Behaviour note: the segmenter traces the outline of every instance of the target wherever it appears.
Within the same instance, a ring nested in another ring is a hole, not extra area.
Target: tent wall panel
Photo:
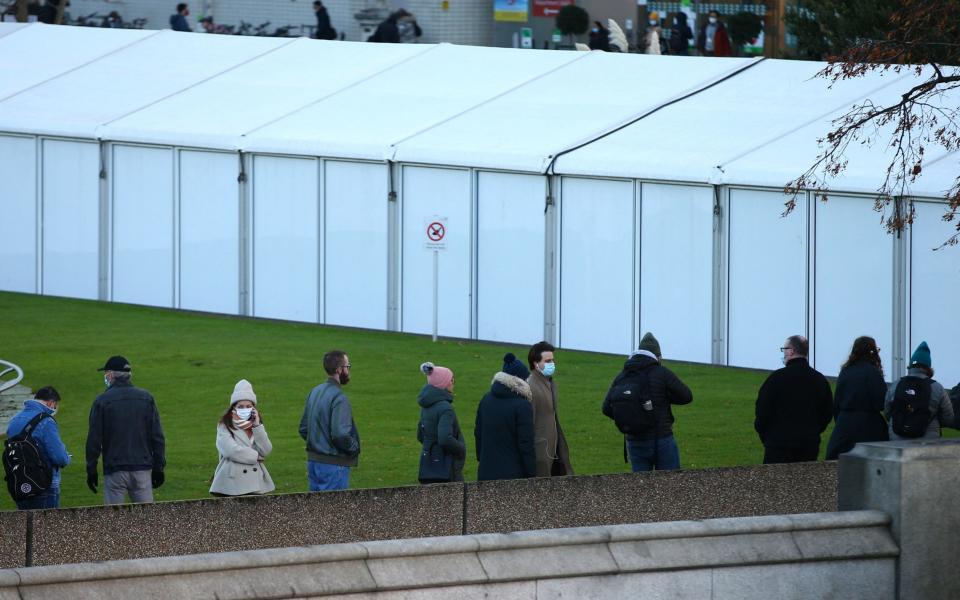
[[[254,316],[312,322],[319,322],[318,296],[319,292],[319,260],[318,161],[311,159],[265,156],[254,156],[253,169],[253,307]]]
[[[116,145],[113,150],[112,297],[114,301],[166,307],[174,307],[174,226],[173,151],[169,149]]]
[[[934,250],[956,232],[954,223],[942,221],[947,205],[940,203],[916,202],[916,214],[911,233],[909,346],[906,350],[907,358],[921,341],[926,341],[930,347],[933,365],[936,372],[935,378],[949,388],[957,384],[960,379],[960,321],[954,313],[960,297],[960,259],[957,247],[946,247]],[[899,377],[901,373],[890,373],[888,367],[886,375],[889,379]]]
[[[734,189],[730,191],[729,212],[729,282],[728,364],[745,367],[776,369],[782,366],[778,349],[789,335],[805,332],[807,319],[807,212],[806,197],[801,197],[793,214],[785,218],[781,217],[786,198],[781,192]]]
[[[439,252],[438,330],[440,335],[463,338],[471,337],[471,267],[472,255],[471,180],[469,171],[405,166],[402,170],[402,311],[401,315],[402,332],[431,333],[433,326],[433,253],[426,248],[427,225],[437,217],[446,218],[445,249]]]
[[[709,363],[711,359],[712,329],[713,193],[712,188],[643,183],[641,194],[641,237],[640,333],[651,331],[658,337],[665,355],[673,359]]]
[[[231,314],[239,314],[239,277],[240,263],[238,167],[237,156],[233,154],[189,151],[179,151],[180,252],[179,257],[180,281],[180,308]]]
[[[42,294],[88,299],[98,299],[99,281],[99,150],[98,144],[47,139],[42,141],[42,210],[43,218],[42,267]]]
[[[816,236],[813,357],[816,368],[827,376],[837,375],[848,355],[855,338],[862,335],[873,336],[880,347],[883,365],[892,365],[893,279],[893,239],[880,224],[871,199],[831,194],[829,202],[816,202]]]
[[[0,290],[33,293],[37,292],[37,241],[36,138],[0,136],[0,207]]]
[[[324,166],[325,250],[323,254],[325,263],[325,322],[331,324],[379,329],[387,329],[388,206],[386,165],[354,162],[327,161]]]
[[[480,339],[516,342],[531,344],[544,338],[544,268],[545,234],[544,204],[546,192],[544,177],[538,176],[482,172],[478,176],[478,335]]]
[[[634,301],[634,185],[630,182],[564,177],[561,184],[560,343],[563,347],[605,352],[628,353],[633,345]]]

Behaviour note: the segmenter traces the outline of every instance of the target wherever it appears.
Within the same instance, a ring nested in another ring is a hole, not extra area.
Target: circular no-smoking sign
[[[438,242],[442,241],[445,235],[445,228],[443,224],[437,221],[433,221],[427,225],[427,237],[432,242]]]

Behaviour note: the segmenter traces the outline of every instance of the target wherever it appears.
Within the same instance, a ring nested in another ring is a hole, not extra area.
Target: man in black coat
[[[684,405],[692,402],[692,392],[674,373],[660,363],[661,353],[659,341],[648,331],[641,340],[638,348],[625,363],[622,372],[615,377],[602,405],[603,414],[616,421],[613,395],[622,383],[635,382],[643,392],[641,400],[649,399],[654,423],[650,429],[626,436],[626,446],[633,472],[656,470],[680,470],[679,450],[672,432],[674,420],[671,405]]]
[[[788,338],[782,347],[784,367],[773,372],[760,388],[756,404],[755,428],[765,449],[764,464],[812,461],[816,460],[819,452],[820,436],[832,419],[832,394],[830,386],[825,377],[808,364],[809,343],[803,336],[795,335]]]

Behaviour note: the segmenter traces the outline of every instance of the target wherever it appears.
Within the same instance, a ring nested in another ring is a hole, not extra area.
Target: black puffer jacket
[[[682,405],[692,403],[692,392],[672,371],[661,365],[658,360],[644,354],[635,354],[626,361],[622,371],[616,377],[611,385],[611,390],[624,381],[633,378],[639,379],[648,378],[648,394],[653,403],[656,420],[655,429],[648,434],[640,436],[628,436],[629,439],[653,439],[671,436],[674,419],[671,404]],[[602,406],[603,414],[612,419],[613,416],[609,389]]]
[[[830,385],[824,376],[810,366],[806,358],[794,358],[784,367],[772,373],[760,388],[756,404],[755,429],[765,447],[801,447],[819,444],[820,436],[832,418],[833,401]]]
[[[887,441],[888,437],[887,424],[882,414],[887,387],[880,369],[866,361],[859,361],[842,369],[837,380],[834,401],[834,413],[836,424],[827,446],[826,460],[836,460],[840,454],[850,451],[858,442]]]

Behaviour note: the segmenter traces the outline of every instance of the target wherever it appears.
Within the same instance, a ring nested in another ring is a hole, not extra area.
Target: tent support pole
[[[248,183],[246,164],[247,159],[242,151],[238,151],[238,206],[238,214],[239,270],[238,311],[240,315],[247,316],[252,315],[251,288],[251,251],[252,247],[251,224],[251,209],[252,205]]]
[[[712,297],[712,334],[711,363],[719,365],[725,365],[727,361],[726,351],[727,299],[727,235],[729,196],[729,190],[723,186],[713,185],[713,220]]]
[[[897,231],[893,237],[893,268],[892,329],[892,365],[889,374],[893,377],[906,372],[910,351],[909,302],[911,285],[910,281],[911,249],[912,230],[905,227],[902,231]],[[898,196],[892,199],[897,219],[909,213],[911,201]]]
[[[107,301],[111,300],[110,293],[110,270],[111,214],[110,189],[108,174],[108,168],[110,147],[108,143],[98,138],[99,150],[99,200],[98,255],[98,300]]]
[[[557,290],[558,275],[557,273],[558,237],[557,233],[558,219],[556,204],[556,191],[560,179],[554,175],[546,174],[546,192],[544,212],[544,239],[545,243],[544,254],[544,329],[543,339],[555,345],[559,344],[557,325],[557,309],[558,305]]]
[[[394,161],[386,160],[388,182],[387,197],[387,325],[387,331],[400,331],[399,308],[400,284],[400,258],[402,250],[400,244],[400,214],[398,204],[397,182],[399,174],[399,167]]]

